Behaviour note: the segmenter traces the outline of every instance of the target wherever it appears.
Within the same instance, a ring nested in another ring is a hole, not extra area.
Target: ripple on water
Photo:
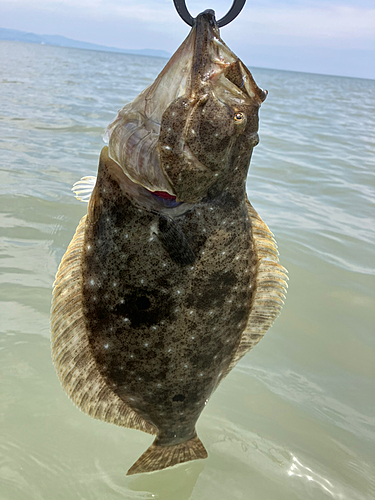
[[[290,269],[290,286],[284,311],[264,340],[220,386],[198,422],[198,433],[209,450],[209,459],[150,475],[127,478],[124,473],[153,440],[150,436],[98,422],[82,414],[69,402],[60,387],[50,359],[49,322],[51,287],[58,264],[87,206],[74,200],[70,187],[84,175],[95,175],[103,132],[118,110],[151,83],[165,63],[163,59],[0,41],[3,56],[0,60],[0,188],[1,198],[0,221],[0,321],[1,325],[0,470],[1,494],[13,500],[98,499],[226,500],[231,499],[324,500],[365,500],[375,497],[373,460],[374,422],[372,412],[375,349],[373,331],[373,280],[375,256],[374,203],[375,196],[374,123],[375,82],[269,70],[253,69],[256,81],[270,92],[260,111],[260,144],[254,151],[247,187],[250,201],[275,234],[281,253],[281,262]]]

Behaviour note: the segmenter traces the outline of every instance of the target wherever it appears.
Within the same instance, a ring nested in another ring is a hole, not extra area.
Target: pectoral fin
[[[93,190],[95,186],[96,180],[96,176],[86,176],[83,177],[73,185],[72,190],[77,200],[84,202],[89,202],[90,197]]]

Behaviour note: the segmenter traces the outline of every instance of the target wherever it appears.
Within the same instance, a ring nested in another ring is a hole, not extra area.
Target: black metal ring
[[[218,27],[222,27],[228,24],[236,18],[243,8],[245,4],[246,0],[234,0],[232,5],[230,9],[226,15],[217,21]],[[173,0],[176,9],[181,18],[190,26],[194,26],[194,19],[189,12],[186,5],[185,0]]]

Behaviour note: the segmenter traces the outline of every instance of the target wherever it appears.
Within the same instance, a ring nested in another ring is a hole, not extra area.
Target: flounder
[[[191,460],[207,457],[207,453],[195,430],[196,423],[212,393],[245,353],[258,343],[280,312],[286,292],[286,270],[279,264],[274,236],[248,201],[245,186],[252,150],[258,142],[258,110],[267,93],[256,85],[249,71],[221,39],[213,11],[209,10],[197,16],[191,32],[151,86],[123,108],[108,129],[109,145],[101,151],[97,178],[85,178],[75,186],[77,196],[89,201],[87,215],[83,217],[59,267],[54,286],[51,320],[53,361],[63,388],[80,409],[94,418],[157,435],[155,441],[130,469],[128,474],[153,471]]]

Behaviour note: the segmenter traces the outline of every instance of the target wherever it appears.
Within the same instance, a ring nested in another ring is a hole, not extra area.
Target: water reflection
[[[328,420],[337,425],[358,436],[366,436],[367,440],[375,441],[375,417],[362,413],[357,409],[343,403],[330,395],[327,387],[324,388],[315,383],[310,379],[290,370],[286,370],[280,373],[269,369],[265,370],[260,367],[247,367],[241,365],[236,369],[255,377],[267,386],[269,390],[284,399],[299,405],[304,408],[309,408],[309,412],[322,420]]]
[[[287,473],[291,477],[301,478],[309,482],[315,483],[324,490],[324,491],[332,496],[333,499],[342,500],[346,497],[342,493],[338,492],[336,487],[332,483],[332,482],[325,478],[321,475],[315,472],[311,468],[304,466],[301,462],[296,456],[292,456],[292,463]]]
[[[214,394],[198,425],[198,432],[209,452],[209,459],[146,475],[125,477],[126,471],[150,437],[91,420],[73,407],[59,386],[51,361],[49,342],[49,314],[52,284],[58,264],[86,208],[72,197],[71,185],[84,175],[95,175],[105,126],[113,120],[116,111],[150,83],[165,63],[159,59],[0,41],[4,57],[0,58],[0,124],[1,130],[0,209],[0,379],[0,497],[15,500],[120,500],[156,499],[165,500],[364,500],[375,498],[373,391],[375,349],[373,332],[374,316],[373,270],[375,234],[373,230],[374,169],[374,82],[256,69],[255,80],[271,92],[261,111],[260,144],[255,150],[247,186],[251,201],[275,234],[281,250],[281,263],[290,270],[290,286],[283,314],[255,351],[245,358]]]
[[[196,461],[176,467],[172,469],[150,474],[146,474],[135,476],[129,480],[128,488],[135,492],[149,492],[151,496],[146,498],[159,498],[165,500],[189,500],[200,475],[205,468],[205,464],[201,461]]]

